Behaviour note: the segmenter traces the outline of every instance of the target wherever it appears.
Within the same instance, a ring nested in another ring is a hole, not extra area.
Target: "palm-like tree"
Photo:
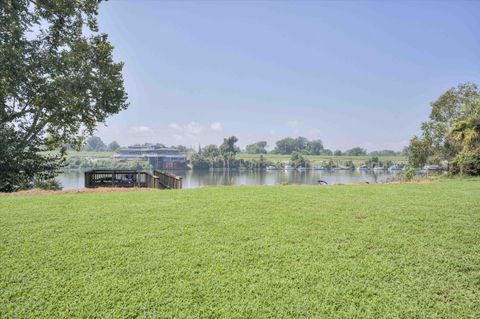
[[[459,120],[455,121],[452,127],[450,134],[454,139],[461,143],[463,147],[463,151],[468,151],[474,149],[480,145],[480,118],[470,118],[465,120]]]

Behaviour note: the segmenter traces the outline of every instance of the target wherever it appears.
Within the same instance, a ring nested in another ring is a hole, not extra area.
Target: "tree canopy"
[[[309,166],[309,162],[303,155],[303,154],[297,151],[294,151],[291,155],[289,162],[289,166],[290,165],[295,168],[305,167]]]
[[[396,156],[400,155],[400,152],[397,152],[393,150],[384,149],[386,150],[373,151],[368,154],[371,156]]]
[[[88,138],[87,139],[82,149],[86,151],[92,151],[99,152],[106,151],[107,149],[107,145],[103,142],[101,138],[96,136],[92,136]]]
[[[310,155],[320,155],[321,153],[324,149],[323,144],[321,140],[311,140],[307,142],[306,147],[304,153]]]
[[[219,150],[224,162],[227,166],[227,168],[230,168],[231,161],[234,160],[236,155],[239,150],[238,147],[236,147],[235,143],[238,142],[238,138],[235,136],[231,136],[229,137],[224,139],[223,143],[220,145]]]
[[[360,147],[355,147],[353,148],[348,150],[344,152],[343,151],[343,155],[350,156],[363,156],[367,155],[367,151],[364,149]]]
[[[288,137],[280,140],[276,142],[276,147],[273,152],[279,154],[285,154],[289,155],[296,151],[304,154],[311,155],[319,155],[324,148],[321,140],[311,140],[310,142],[307,138],[299,136],[301,137],[294,138]]]
[[[107,149],[109,151],[114,152],[116,151],[121,147],[118,142],[114,141],[112,141],[112,142],[108,144]]]
[[[477,85],[473,83],[465,83],[450,89],[444,93],[435,101],[431,105],[431,112],[428,121],[421,124],[422,134],[419,136],[414,136],[411,140],[408,149],[409,161],[410,165],[416,167],[431,163],[439,164],[442,161],[447,161],[452,164],[453,172],[462,172],[462,167],[466,167],[469,173],[480,174],[480,91]]]
[[[96,0],[72,1],[34,0],[4,0],[0,6],[0,102],[3,106],[0,110],[0,141],[2,148],[0,163],[0,191],[10,191],[30,185],[33,179],[37,177],[45,178],[54,176],[63,158],[65,144],[71,144],[74,148],[79,149],[85,137],[92,134],[98,124],[127,107],[127,95],[124,89],[122,74],[123,64],[114,62],[112,55],[114,46],[108,41],[107,35],[99,32],[96,18],[100,1]],[[52,156],[40,151],[61,149],[60,155]]]
[[[265,141],[260,141],[246,146],[246,152],[249,154],[266,154],[267,152],[266,148],[267,144],[267,142]]]

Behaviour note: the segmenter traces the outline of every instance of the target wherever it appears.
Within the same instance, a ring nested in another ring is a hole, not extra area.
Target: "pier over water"
[[[141,172],[133,170],[93,170],[85,172],[85,188],[110,187],[136,187],[145,188],[168,189],[182,189],[182,177],[156,170],[154,170],[152,174],[148,172]]]

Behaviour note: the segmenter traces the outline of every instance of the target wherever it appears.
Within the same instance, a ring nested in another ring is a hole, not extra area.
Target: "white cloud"
[[[153,130],[150,128],[146,126],[139,126],[135,127],[131,127],[129,130],[130,133],[137,134],[148,134],[153,133]]]
[[[186,124],[182,125],[175,123],[171,123],[169,124],[169,128],[175,131],[177,136],[183,135],[186,136],[192,136],[197,135],[203,132],[204,131],[204,127],[198,123],[194,121],[193,121]]]
[[[169,126],[171,129],[177,130],[181,130],[180,124],[179,126],[177,123],[170,123]]]
[[[174,122],[169,124],[171,136],[175,141],[185,143],[199,143],[199,142],[209,138],[212,133],[217,132],[222,129],[220,123],[212,123],[211,127],[206,127],[194,121],[183,124],[179,124]]]
[[[293,129],[294,128],[296,128],[299,124],[300,123],[296,120],[291,120],[286,122],[286,126]]]
[[[223,128],[220,122],[215,122],[210,125],[211,130],[218,132],[220,132],[224,129]]]
[[[192,121],[186,125],[186,133],[189,134],[200,134],[204,129],[199,123]]]

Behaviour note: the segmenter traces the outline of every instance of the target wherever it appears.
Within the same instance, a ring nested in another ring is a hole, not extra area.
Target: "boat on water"
[[[403,167],[399,165],[395,164],[391,166],[387,169],[390,171],[402,171],[403,169]]]
[[[268,171],[278,170],[280,169],[274,166],[267,166],[266,169]]]
[[[291,170],[295,170],[295,168],[294,167],[289,165],[285,165],[284,170],[288,171]]]
[[[376,166],[378,167],[374,167],[373,170],[374,171],[385,171],[386,170],[385,167],[381,166]]]
[[[443,173],[447,173],[447,169],[439,165],[425,165],[421,171],[419,172],[429,175],[434,174],[432,175],[437,175]]]
[[[425,165],[423,168],[423,170],[428,170],[433,171],[438,170],[442,170],[442,167],[438,165]]]
[[[326,166],[318,166],[313,169],[315,170],[330,170],[330,168]]]
[[[362,165],[358,167],[358,170],[361,171],[368,171],[371,169],[366,165]]]
[[[334,170],[339,171],[348,171],[352,170],[352,168],[346,167],[336,167],[338,168],[334,168]]]

